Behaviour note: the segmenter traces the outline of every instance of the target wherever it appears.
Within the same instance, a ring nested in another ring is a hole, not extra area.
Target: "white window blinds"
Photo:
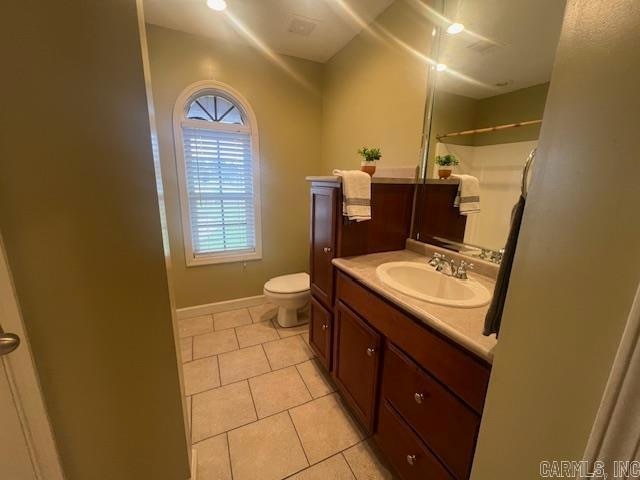
[[[182,126],[186,181],[191,231],[193,256],[221,253],[248,254],[256,251],[256,227],[254,201],[254,168],[252,156],[251,134],[248,128],[224,129],[199,128],[189,121],[185,121]]]

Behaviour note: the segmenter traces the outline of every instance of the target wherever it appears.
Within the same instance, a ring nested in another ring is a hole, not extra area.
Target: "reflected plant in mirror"
[[[444,155],[440,155],[436,156],[435,161],[436,165],[438,165],[438,178],[442,179],[446,179],[450,177],[452,173],[453,167],[459,165],[459,162],[456,156],[452,154],[448,154]]]
[[[413,229],[415,239],[447,248],[498,264],[511,227],[512,211],[521,196],[523,169],[529,154],[537,146],[554,58],[562,22],[565,2],[561,0],[480,0],[472,2],[460,0],[446,0],[441,11],[442,19],[436,38],[435,64],[448,65],[443,71],[432,67],[431,73],[435,76],[429,95],[424,136],[425,140],[422,183],[417,198]],[[455,173],[450,170],[456,164]],[[473,208],[467,208],[471,201]]]

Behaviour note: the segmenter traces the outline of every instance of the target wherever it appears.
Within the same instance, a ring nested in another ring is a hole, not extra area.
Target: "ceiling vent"
[[[472,51],[479,54],[485,54],[491,51],[496,48],[496,44],[485,40],[481,39],[465,47]]]
[[[311,19],[297,16],[294,16],[292,19],[288,29],[289,32],[303,36],[309,36],[314,30],[318,22]]]

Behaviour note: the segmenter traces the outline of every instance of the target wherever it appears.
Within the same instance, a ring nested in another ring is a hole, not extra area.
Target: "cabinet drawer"
[[[392,342],[406,352],[422,367],[447,386],[478,413],[482,413],[490,372],[489,364],[446,338],[418,320],[414,319],[355,281],[340,270],[337,275],[337,298],[352,309]]]
[[[382,388],[382,397],[390,402],[435,454],[458,479],[466,479],[469,475],[480,418],[475,413],[429,375],[422,371],[414,362],[392,345],[387,344],[384,354]]]
[[[378,428],[374,436],[375,440],[403,480],[453,480],[453,478],[415,435],[407,424],[401,419],[388,402],[382,402],[379,412]]]

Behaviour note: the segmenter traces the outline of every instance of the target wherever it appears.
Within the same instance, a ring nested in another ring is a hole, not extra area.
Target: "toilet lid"
[[[285,275],[276,277],[266,282],[264,286],[264,289],[274,293],[281,293],[281,294],[302,292],[310,289],[310,279],[308,273],[297,273],[295,274]]]

